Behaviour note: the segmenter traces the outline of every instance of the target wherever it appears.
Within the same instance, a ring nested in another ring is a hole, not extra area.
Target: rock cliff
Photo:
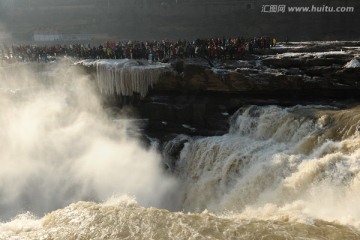
[[[311,42],[285,45],[266,50],[244,55],[241,60],[213,60],[210,67],[209,60],[200,58],[192,59],[171,59],[169,71],[163,74],[143,98],[136,94],[130,97],[116,96],[107,96],[107,103],[114,106],[130,103],[137,108],[141,118],[148,119],[147,132],[158,137],[163,137],[170,134],[209,135],[221,134],[227,131],[229,118],[231,114],[241,107],[248,104],[266,105],[273,104],[287,106],[299,104],[323,104],[343,107],[356,102],[360,99],[360,68],[359,64],[360,42],[347,42],[315,43]]]

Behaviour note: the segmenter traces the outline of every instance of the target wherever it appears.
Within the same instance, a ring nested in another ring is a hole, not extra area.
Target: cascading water
[[[93,88],[83,74],[59,71],[54,85],[44,84],[30,71],[16,72],[16,80],[8,71],[6,80],[0,82],[0,126],[0,219],[0,239],[270,239],[360,239],[360,164],[359,107],[347,110],[316,106],[284,108],[273,106],[260,107],[252,106],[241,109],[232,116],[229,133],[222,136],[193,138],[186,136],[179,136],[163,148],[174,157],[162,160],[171,168],[166,174],[160,166],[160,154],[154,149],[143,149],[137,141],[126,134],[126,129],[104,113]],[[107,91],[115,86],[113,75],[110,82],[101,82]],[[162,208],[184,210],[180,212],[173,212]],[[138,87],[127,87],[133,91]]]
[[[177,174],[183,181],[183,208],[190,211],[196,211],[206,209],[220,213],[226,211],[237,213],[241,215],[263,219],[280,219],[284,217],[294,219],[319,219],[353,225],[360,227],[360,209],[357,204],[360,200],[360,138],[358,128],[360,121],[359,108],[348,110],[326,110],[322,107],[306,107],[280,108],[275,106],[263,107],[252,106],[241,110],[233,116],[230,132],[224,136],[203,138],[186,143],[176,164],[175,170]]]

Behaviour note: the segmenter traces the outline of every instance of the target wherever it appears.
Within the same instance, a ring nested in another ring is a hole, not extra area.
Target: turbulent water
[[[76,72],[67,66],[59,65],[52,68],[52,78],[46,77],[22,66],[1,69],[0,94],[0,219],[0,239],[230,239],[360,239],[360,106],[344,110],[323,106],[297,106],[289,108],[274,106],[250,106],[242,108],[232,116],[229,133],[223,136],[200,138],[179,136],[164,147],[164,152],[171,152],[174,147],[180,152],[176,158],[163,159],[162,154],[154,148],[146,148],[127,132],[129,122],[121,115],[115,119],[104,111],[94,87],[84,74]],[[165,172],[162,162],[171,167]]]

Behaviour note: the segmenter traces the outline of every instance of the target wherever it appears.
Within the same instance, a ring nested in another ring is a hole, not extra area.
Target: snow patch
[[[197,131],[196,130],[196,128],[192,128],[191,126],[184,124],[182,124],[182,127],[190,130],[193,132]]]
[[[276,55],[276,58],[280,59],[282,58],[301,57],[311,57],[320,58],[328,56],[344,55],[348,55],[349,53],[345,51],[329,51],[327,52],[310,52],[306,53],[290,52],[279,54]],[[272,58],[272,57],[273,56],[269,57]]]

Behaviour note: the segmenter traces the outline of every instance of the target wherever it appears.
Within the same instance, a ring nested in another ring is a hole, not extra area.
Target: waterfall
[[[354,224],[354,219],[359,220],[360,212],[355,203],[360,200],[359,188],[360,170],[360,136],[359,132],[360,116],[358,107],[350,110],[340,110],[318,106],[283,108],[275,106],[260,107],[256,106],[240,109],[231,119],[231,128],[228,134],[221,136],[193,139],[185,143],[175,164],[174,170],[183,183],[183,194],[179,197],[182,201],[182,208],[191,211],[200,211],[207,209],[216,212],[230,211],[259,216],[267,211],[278,212],[285,211],[289,214],[295,216],[305,215],[329,221],[341,219],[346,223]]]

